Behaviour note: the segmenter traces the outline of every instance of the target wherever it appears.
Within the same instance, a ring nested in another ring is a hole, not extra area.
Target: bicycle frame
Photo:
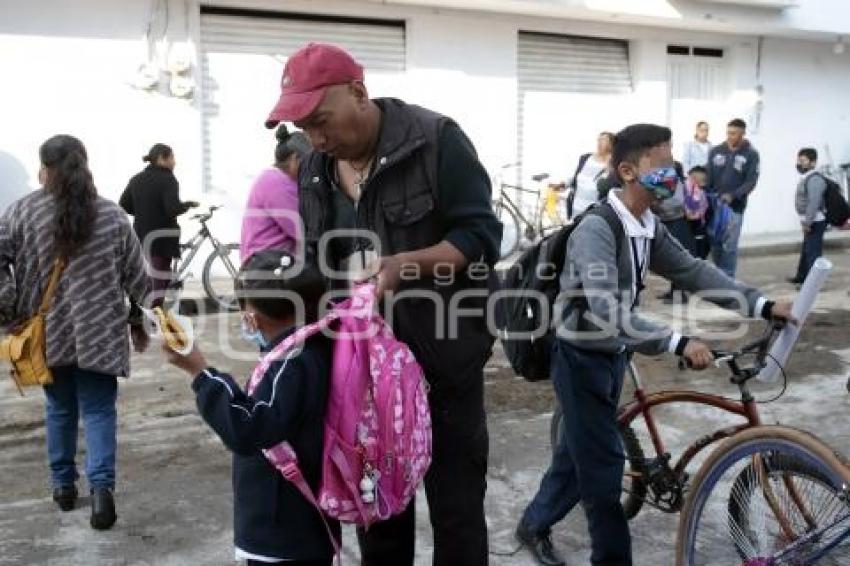
[[[509,184],[502,183],[500,186],[500,194],[498,202],[502,207],[506,203],[516,215],[527,227],[531,227],[534,231],[539,231],[539,220],[536,218],[540,215],[536,213],[534,217],[530,219],[524,214],[520,208],[508,194],[506,189],[511,189],[528,193],[535,194],[539,202],[540,191]],[[539,204],[535,204],[536,210]]]
[[[175,269],[171,284],[182,282],[185,278],[185,274],[201,247],[204,241],[208,238],[213,239],[207,227],[205,222],[201,222],[201,227],[197,233],[187,242],[181,245],[181,249],[189,249],[188,255],[180,258]]]
[[[671,403],[693,403],[713,407],[741,417],[747,422],[723,428],[701,437],[687,447],[672,469],[678,477],[682,474],[694,457],[705,448],[719,441],[729,437],[745,429],[761,424],[759,413],[754,399],[746,388],[742,386],[742,401],[737,401],[717,395],[684,390],[670,390],[646,394],[635,364],[630,361],[628,370],[635,388],[634,400],[620,407],[618,414],[618,423],[627,425],[640,415],[645,422],[657,457],[663,457],[667,452],[659,433],[651,411],[654,407]]]

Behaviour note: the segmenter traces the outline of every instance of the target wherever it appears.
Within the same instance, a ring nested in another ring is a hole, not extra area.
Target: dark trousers
[[[707,232],[704,220],[688,220],[689,225],[694,239],[695,251],[694,256],[704,260],[708,257],[711,250],[711,242]]]
[[[629,528],[620,502],[625,459],[616,418],[617,408],[625,371],[626,354],[604,354],[577,349],[557,339],[553,359],[552,377],[557,397],[564,412],[562,442],[555,449],[550,467],[542,479],[538,492],[525,511],[522,521],[530,531],[543,534],[547,533],[574,508],[577,503],[582,502],[587,517],[592,547],[591,561],[593,565],[626,566],[631,565],[631,549]]]
[[[431,398],[432,424],[432,463],[424,481],[434,539],[433,564],[437,566],[485,566],[488,562],[488,545],[484,509],[488,452],[488,436],[483,403],[483,369],[479,368],[471,375],[462,377],[459,383],[468,383],[469,387],[459,396],[454,395],[444,399]],[[415,527],[415,511],[413,501],[404,513],[387,521],[374,525],[366,532],[358,530],[363,566],[408,566],[414,563]]]
[[[153,299],[151,305],[152,307],[162,306],[165,297],[165,293],[171,281],[172,275],[172,266],[173,258],[164,256],[151,255],[148,259],[151,271],[151,286]]]
[[[827,227],[827,221],[812,222],[810,232],[804,235],[799,262],[795,279],[802,282],[806,278],[815,260],[822,256],[823,244],[824,235]]]

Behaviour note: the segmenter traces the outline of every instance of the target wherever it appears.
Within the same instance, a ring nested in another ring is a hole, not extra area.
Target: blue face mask
[[[642,186],[651,193],[659,200],[665,200],[674,197],[679,180],[679,178],[675,168],[669,167],[655,169],[639,177],[639,181]]]
[[[253,344],[261,350],[267,348],[268,342],[260,330],[258,329],[251,330],[243,317],[241,324],[241,331],[243,339]]]

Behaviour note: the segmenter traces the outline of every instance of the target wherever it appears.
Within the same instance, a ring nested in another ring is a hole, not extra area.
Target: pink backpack
[[[395,338],[389,326],[375,311],[374,285],[363,285],[354,289],[352,296],[336,306],[318,322],[299,329],[266,355],[255,369],[247,387],[248,395],[252,393],[273,361],[283,359],[289,351],[301,345],[310,336],[324,331],[334,338],[333,359],[325,420],[322,474],[318,494],[314,495],[298,467],[297,455],[287,441],[263,452],[266,457],[322,514],[340,521],[366,527],[400,513],[406,509],[431,462],[431,420],[424,374],[409,348]],[[339,554],[339,545],[326,523],[335,551]]]

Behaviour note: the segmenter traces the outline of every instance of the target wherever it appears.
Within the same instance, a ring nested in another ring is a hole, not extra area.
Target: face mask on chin
[[[650,192],[657,200],[662,201],[672,198],[675,194],[679,179],[678,174],[674,167],[664,167],[652,170],[644,174],[639,177],[639,182],[643,188]]]
[[[811,167],[807,168],[799,164],[796,165],[796,171],[797,169],[798,173],[802,175],[806,173],[812,169]]]
[[[259,329],[251,329],[243,317],[241,324],[241,331],[243,339],[253,344],[258,348],[262,350],[268,346],[268,342],[262,333]]]

